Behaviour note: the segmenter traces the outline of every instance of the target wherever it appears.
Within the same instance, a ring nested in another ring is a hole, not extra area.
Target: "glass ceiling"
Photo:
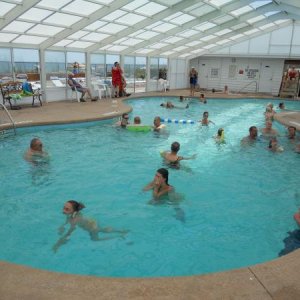
[[[123,54],[191,58],[197,55],[229,46],[251,37],[258,36],[289,24],[294,20],[300,21],[300,0],[279,1],[265,0],[160,0],[49,0],[5,0],[0,2],[0,39],[1,47],[27,47],[43,49],[96,52],[110,52],[116,54]]]

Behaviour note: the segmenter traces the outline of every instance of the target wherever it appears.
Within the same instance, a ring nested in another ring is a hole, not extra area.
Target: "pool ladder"
[[[0,103],[0,105],[4,110],[8,116],[13,126],[14,133],[16,136],[16,128],[15,123],[11,115],[7,109],[4,104]],[[1,132],[4,134],[5,132],[6,131]]]

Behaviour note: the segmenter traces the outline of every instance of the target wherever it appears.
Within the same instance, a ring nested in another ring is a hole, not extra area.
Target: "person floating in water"
[[[160,106],[163,107],[167,108],[168,109],[176,108],[181,109],[189,108],[189,104],[185,104],[187,105],[184,107],[176,106],[170,101],[165,102],[167,103],[161,103]]]
[[[165,151],[161,152],[161,155],[164,159],[166,163],[172,167],[179,168],[179,162],[182,160],[187,160],[194,159],[196,158],[196,154],[195,154],[190,157],[177,156],[180,149],[180,143],[176,142],[173,142],[171,145],[171,152]]]
[[[241,145],[244,146],[248,145],[252,145],[258,140],[257,135],[258,131],[256,126],[251,126],[249,129],[249,135],[245,137],[241,140]]]
[[[166,195],[170,192],[174,190],[172,186],[168,184],[168,177],[169,173],[167,169],[163,168],[159,168],[161,169],[158,169],[153,180],[147,185],[143,188],[143,191],[153,190],[153,196],[155,200],[158,200],[161,196]]]
[[[36,138],[33,138],[30,143],[30,147],[29,148],[24,155],[24,159],[31,163],[46,162],[49,160],[49,156],[47,152],[43,150],[43,145],[40,139]]]
[[[55,244],[52,249],[55,253],[59,248],[60,246],[68,242],[69,238],[74,230],[75,230],[77,226],[88,232],[90,235],[91,240],[96,241],[107,240],[112,239],[118,237],[122,237],[129,232],[126,230],[116,230],[108,227],[106,228],[100,228],[96,220],[89,218],[83,216],[80,211],[85,207],[83,204],[74,200],[70,200],[65,203],[63,208],[63,212],[66,216],[66,220],[64,224],[60,226],[58,230],[61,235],[65,232],[65,225],[70,224],[70,228]],[[98,236],[99,232],[108,233],[119,233],[122,235],[101,238]]]

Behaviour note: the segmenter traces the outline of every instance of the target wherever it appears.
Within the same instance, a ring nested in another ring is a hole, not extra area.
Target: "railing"
[[[248,83],[237,92],[238,93],[239,93],[244,89],[249,86],[253,83],[255,83],[255,92],[259,91],[258,90],[258,85],[257,81],[252,81]]]
[[[4,110],[8,116],[13,126],[14,134],[16,134],[16,128],[15,123],[11,115],[7,109],[4,104],[0,103],[1,106]]]

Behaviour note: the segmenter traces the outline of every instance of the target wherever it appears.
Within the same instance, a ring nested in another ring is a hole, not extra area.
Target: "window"
[[[45,51],[45,60],[46,82],[46,86],[49,87],[64,87],[64,86],[66,82],[66,65],[65,52],[53,51]]]
[[[14,66],[15,78],[18,79],[22,80],[26,79],[31,82],[39,81],[40,79],[40,73],[39,54],[38,50],[34,49],[24,49],[14,48],[13,50]]]
[[[12,81],[13,79],[12,67],[11,58],[11,54],[10,49],[6,48],[1,48],[0,51],[0,83],[4,83],[8,81]]]
[[[91,74],[93,78],[101,79],[105,79],[106,78],[105,65],[105,55],[103,54],[91,54],[90,58],[91,62]]]

